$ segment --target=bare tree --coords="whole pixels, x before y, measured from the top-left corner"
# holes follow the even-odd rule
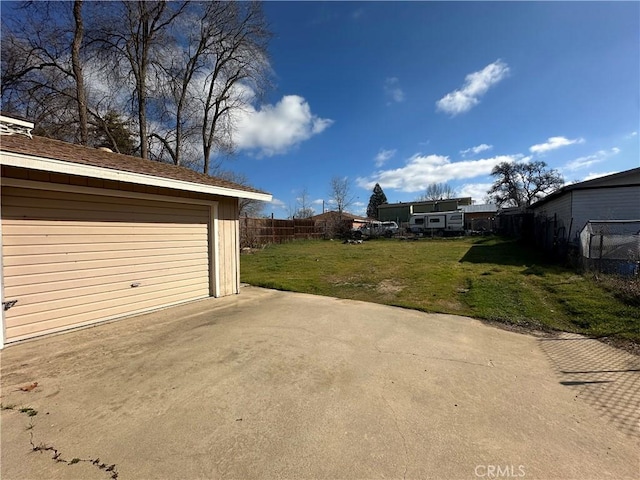
[[[354,203],[356,197],[352,192],[350,183],[347,177],[333,176],[330,182],[330,199],[335,203],[337,210],[341,215],[344,211]]]
[[[195,144],[195,138],[200,131],[201,155],[202,161],[199,167],[206,174],[221,167],[210,163],[213,153],[231,153],[233,149],[232,133],[234,112],[248,105],[257,91],[261,90],[266,82],[268,67],[266,59],[266,42],[270,36],[259,3],[215,1],[191,4],[172,26],[173,37],[179,44],[187,47],[169,49],[160,63],[163,79],[159,85],[165,86],[163,120],[167,128],[167,133],[153,135],[161,144],[175,164],[183,164],[186,149]]]
[[[21,112],[38,121],[38,128],[46,131],[47,123],[58,124],[57,131],[72,141],[88,145],[88,116],[86,91],[84,82],[82,49],[84,36],[83,5],[82,0],[72,2],[23,2],[20,7],[19,20],[3,21],[2,38],[2,91],[3,109],[11,113]]]
[[[421,201],[433,201],[454,198],[456,194],[456,190],[447,183],[430,183],[425,190],[425,194],[418,198]]]
[[[3,111],[34,120],[38,134],[83,144],[108,143],[114,150],[131,152],[129,131],[136,129],[138,146],[134,149],[143,157],[169,161],[211,174],[221,169],[222,161],[234,152],[234,131],[239,115],[261,96],[269,85],[270,67],[267,54],[268,42],[271,36],[259,2],[206,2],[153,0],[153,1],[88,2],[74,0],[70,2],[25,2],[20,15],[2,17],[2,77],[1,90]]]
[[[76,94],[78,106],[78,112],[80,127],[80,132],[81,144],[88,145],[88,127],[87,98],[85,89],[82,63],[81,58],[81,49],[84,32],[84,27],[82,15],[82,0],[75,0],[73,6],[74,28],[74,34],[71,51],[71,56],[73,75],[76,86]]]
[[[296,200],[296,211],[292,216],[296,218],[303,219],[309,218],[313,216],[315,212],[311,205],[309,201],[309,195],[306,187],[302,189],[300,194]]]
[[[215,33],[211,27],[213,19],[218,16],[218,10],[224,5],[219,2],[207,2],[203,4],[192,4],[182,17],[177,20],[174,25],[174,36],[178,42],[185,44],[186,48],[167,49],[167,60],[159,64],[165,81],[161,82],[165,87],[163,116],[166,120],[167,132],[163,135],[155,133],[151,135],[157,139],[168,154],[174,164],[179,165],[184,163],[184,145],[196,131],[192,117],[196,116],[193,111],[193,103],[195,99],[193,83],[205,71],[215,37]]]
[[[564,180],[558,171],[553,169],[549,170],[546,163],[542,161],[535,161],[526,163],[517,163],[503,162],[494,167],[491,173],[496,179],[488,194],[499,206],[528,206],[539,199],[563,186]]]
[[[215,148],[228,151],[233,151],[232,133],[233,119],[231,113],[246,106],[251,100],[251,96],[261,91],[265,84],[269,67],[267,56],[267,43],[272,34],[268,31],[260,3],[227,2],[218,18],[214,19],[213,30],[217,38],[213,46],[214,65],[205,79],[205,94],[202,101],[203,116],[202,121],[202,140],[204,159],[204,172],[209,173],[211,156]],[[247,87],[251,88],[251,94],[246,94]]]
[[[23,2],[18,9],[20,15],[3,18],[2,41],[2,107],[4,112],[34,120],[36,134],[87,145],[105,145],[106,138],[111,140],[107,145],[119,152],[117,137],[123,139],[124,131],[111,119],[122,116],[107,102],[110,95],[93,87],[90,73],[105,79],[112,77],[101,71],[104,67],[96,63],[92,49],[87,46],[94,41],[85,34],[94,30],[95,25],[104,23],[105,16],[96,15],[96,2],[85,3],[81,0],[70,2]],[[108,130],[113,125],[121,131],[112,132]],[[126,148],[127,153],[133,153],[133,149]]]
[[[102,8],[109,8],[110,15],[103,15],[105,21],[101,27],[95,31],[94,42],[100,47],[104,60],[110,62],[113,67],[113,72],[118,72],[122,67],[122,60],[126,61],[125,77],[131,76],[133,80],[132,102],[135,106],[135,111],[138,121],[141,158],[149,158],[148,108],[151,88],[156,86],[149,81],[151,77],[157,77],[157,69],[162,56],[162,50],[173,46],[169,36],[169,28],[176,19],[187,7],[188,2],[176,2],[135,0],[137,1],[122,1],[117,8],[112,4],[107,3]]]

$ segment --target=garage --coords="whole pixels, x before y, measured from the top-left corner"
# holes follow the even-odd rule
[[[4,344],[105,321],[212,296],[216,297],[239,293],[238,198],[271,199],[268,194],[178,167],[46,139],[15,134],[2,136],[1,236],[2,240],[2,328]]]

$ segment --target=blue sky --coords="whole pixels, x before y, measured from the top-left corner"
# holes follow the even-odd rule
[[[348,177],[357,202],[348,210],[363,215],[374,183],[379,182],[390,202],[415,200],[430,182],[448,182],[460,194],[482,203],[491,181],[490,170],[498,162],[542,160],[562,172],[567,183],[640,166],[639,138],[640,106],[640,3],[552,2],[534,3],[506,2],[265,2],[265,12],[275,36],[270,49],[274,88],[240,125],[237,157],[225,163],[225,167],[245,174],[253,185],[273,194],[274,200],[264,211],[285,218],[294,208],[303,188],[318,214],[328,204],[331,177]]]

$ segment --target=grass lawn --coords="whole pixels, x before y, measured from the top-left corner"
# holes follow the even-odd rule
[[[638,280],[631,282],[626,296],[616,279],[597,279],[590,275],[580,275],[569,269],[546,263],[542,254],[524,247],[513,241],[494,237],[481,238],[469,237],[460,239],[424,239],[416,241],[403,241],[396,239],[381,239],[357,245],[346,245],[338,241],[304,241],[272,246],[241,257],[241,281],[257,286],[380,303],[431,312],[456,314],[528,327],[576,332],[596,336],[612,336],[640,343],[640,306],[638,302]]]

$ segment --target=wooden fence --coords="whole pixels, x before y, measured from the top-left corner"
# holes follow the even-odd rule
[[[307,219],[299,219],[283,220],[271,218],[251,218],[245,217],[240,219],[240,244],[241,248],[250,247],[256,247],[273,243],[283,243],[295,240],[308,239],[322,239],[325,235],[324,229],[320,226],[316,227],[313,220]]]

